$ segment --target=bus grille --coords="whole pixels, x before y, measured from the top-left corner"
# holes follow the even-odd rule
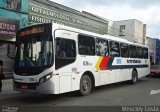
[[[38,83],[27,83],[15,82],[14,80],[14,83],[15,87],[19,89],[23,89],[22,86],[26,85],[24,86],[28,87],[24,89],[26,89],[33,90],[37,89],[35,88],[40,84]]]

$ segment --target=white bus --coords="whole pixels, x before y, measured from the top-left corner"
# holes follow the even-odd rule
[[[148,52],[148,48],[145,46],[130,42],[126,40],[111,36],[107,35],[101,35],[57,24],[53,23],[46,23],[44,24],[40,24],[29,26],[25,28],[21,29],[17,32],[16,43],[17,48],[16,53],[14,69],[14,89],[19,91],[28,92],[34,92],[48,94],[59,94],[67,92],[75,91],[79,91],[80,95],[87,95],[91,92],[94,87],[109,84],[130,80],[133,84],[137,82],[139,78],[149,74],[150,66],[150,62]]]

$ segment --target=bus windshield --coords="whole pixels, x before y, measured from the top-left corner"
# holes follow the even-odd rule
[[[22,67],[41,67],[49,65],[51,65],[53,60],[52,58],[53,58],[52,37],[53,36],[41,34],[36,35],[38,34],[35,35],[30,37],[23,37],[21,38],[20,36],[20,41],[17,43],[19,43],[18,46],[16,58],[17,62],[16,60],[16,65],[18,68],[20,67],[24,68]]]

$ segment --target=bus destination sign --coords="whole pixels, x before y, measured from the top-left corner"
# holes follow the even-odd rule
[[[21,37],[33,34],[41,33],[44,32],[44,27],[32,27],[34,28],[30,28],[26,30],[19,33],[19,37],[20,35]]]

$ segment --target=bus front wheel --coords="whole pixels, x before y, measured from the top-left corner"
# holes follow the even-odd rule
[[[138,76],[137,71],[133,70],[132,75],[131,84],[134,84],[138,82]]]
[[[79,91],[80,95],[85,96],[90,94],[92,90],[92,83],[91,78],[87,75],[83,75],[80,81],[80,90]]]

